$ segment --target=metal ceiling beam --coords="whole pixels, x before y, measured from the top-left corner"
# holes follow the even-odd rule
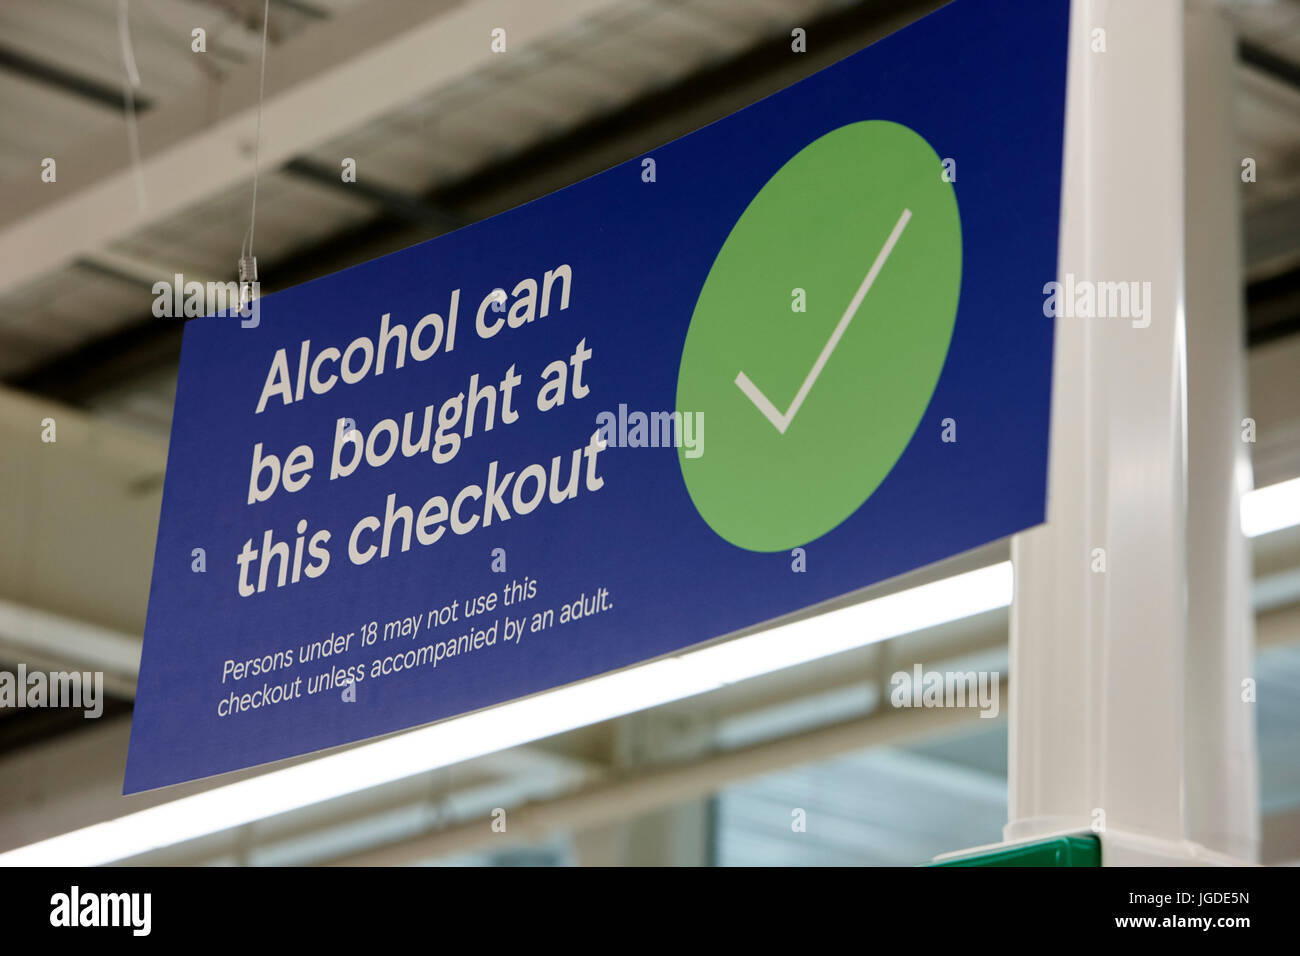
[[[1286,57],[1276,53],[1261,45],[1244,39],[1238,45],[1238,55],[1241,62],[1264,73],[1296,90],[1300,90],[1300,65]]]
[[[328,19],[330,15],[328,11],[302,0],[271,0],[272,5],[296,12],[308,17],[319,20]]]
[[[286,163],[281,171],[330,190],[368,201],[378,209],[406,222],[438,232],[450,231],[467,223],[464,218],[443,207],[429,203],[421,198],[377,183],[370,176],[350,182],[343,182],[338,169],[324,166],[299,156]]]
[[[220,9],[233,19],[239,20],[260,31],[262,15],[262,4],[257,0],[245,0],[237,5],[229,0],[195,0],[199,3]],[[303,0],[270,0],[271,7],[293,12],[314,20],[322,20],[329,19],[331,15],[329,10]]]
[[[520,5],[506,0],[374,0],[288,40],[267,60],[261,168],[275,168],[304,150],[338,137],[489,64],[491,29],[504,26],[509,32],[512,53],[522,51],[572,24],[616,7],[621,0],[550,0],[545,4]],[[154,221],[183,211],[209,196],[247,181],[253,170],[258,108],[258,71],[245,70],[164,103],[139,118],[147,208],[137,202],[133,171],[120,129],[58,156],[58,183],[10,183],[0,189],[0,262],[0,294],[12,291]]]
[[[421,225],[442,232],[464,225],[463,219],[445,210],[427,204],[419,197],[375,183],[369,178],[344,184],[336,170],[324,167],[304,157],[295,157],[286,162],[281,171],[332,190],[346,190],[349,197],[368,201],[380,212],[390,214],[413,225]],[[123,90],[72,73],[0,46],[0,68],[46,84],[89,103],[120,114],[124,106]],[[77,264],[116,278],[134,281],[135,277],[110,268],[102,261],[109,253],[97,251],[82,259],[77,260]],[[137,115],[152,109],[152,100],[136,93],[133,106]],[[172,270],[164,269],[151,274],[145,285],[149,288],[158,276],[168,274]],[[313,18],[322,20],[327,15],[310,7]],[[303,12],[296,4],[291,8]]]
[[[0,69],[35,81],[92,103],[119,111],[123,110],[124,92],[122,87],[105,84],[96,79],[75,73],[53,64],[33,58],[11,48],[0,46]],[[138,93],[135,98],[135,108],[142,111],[149,108],[153,102]]]
[[[1247,288],[1246,295],[1247,308],[1251,319],[1248,330],[1248,343],[1252,346],[1261,345],[1300,332],[1300,265],[1286,272],[1250,283]]]

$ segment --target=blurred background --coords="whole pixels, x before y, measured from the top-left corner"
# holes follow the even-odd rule
[[[120,796],[183,324],[152,316],[153,284],[179,273],[199,281],[233,279],[250,209],[263,0],[129,0],[127,25],[140,85],[130,84],[113,0],[4,0],[0,20],[0,666],[104,671],[110,699],[101,720],[84,720],[79,711],[0,709],[0,852],[205,787],[201,784],[125,799]],[[479,220],[636,156],[828,65],[941,5],[931,0],[271,0],[255,245],[264,292],[300,283]],[[519,865],[611,864],[905,864],[1000,839],[1007,814],[1007,718],[979,719],[978,711],[896,711],[887,706],[889,675],[921,661],[927,668],[1008,671],[1008,614],[1004,608],[770,674],[712,692],[160,848],[127,862],[246,864],[376,863]],[[1240,155],[1256,160],[1256,181],[1241,185],[1250,412],[1259,430],[1250,451],[1257,488],[1300,477],[1300,1],[1240,0],[1217,5],[1237,30],[1238,64],[1229,79]],[[1253,537],[1263,862],[1300,863],[1300,527]],[[441,62],[436,38],[481,29],[482,51]],[[884,589],[1007,558],[1005,542]],[[34,438],[44,417],[57,419],[59,456],[43,455]],[[481,824],[497,806],[517,814],[506,839]],[[489,30],[510,24],[508,55],[489,51]],[[791,29],[806,30],[807,53],[791,52]],[[43,159],[57,161],[57,183],[41,181]],[[343,159],[356,160],[357,182],[341,181]],[[806,810],[807,832],[791,829],[792,810]]]

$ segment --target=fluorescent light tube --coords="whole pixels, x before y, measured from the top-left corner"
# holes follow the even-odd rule
[[[1011,566],[1003,563],[785,625],[712,647],[652,662],[422,728],[171,801],[0,854],[0,865],[88,866],[109,863],[564,732],[708,691],[735,682],[1011,603]]]
[[[1243,496],[1241,507],[1241,522],[1243,533],[1252,538],[1300,524],[1300,477],[1252,491]]]

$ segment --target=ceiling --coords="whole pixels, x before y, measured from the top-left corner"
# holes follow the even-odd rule
[[[425,200],[427,195],[572,130],[753,46],[757,42],[844,5],[843,0],[620,0],[581,5],[592,12],[565,19],[517,52],[481,59],[474,69],[428,90],[413,82],[413,95],[392,109],[361,110],[365,122],[319,140],[308,134],[288,147],[286,160],[260,170],[256,211],[256,248],[265,287],[286,284],[280,266],[299,252],[393,214],[427,238],[470,218]],[[152,283],[178,272],[201,281],[232,278],[249,223],[251,182],[242,177],[162,215],[140,215],[138,226],[114,230],[106,241],[51,270],[33,269],[0,293],[0,375],[18,383],[71,351],[151,320]],[[93,0],[17,0],[0,10],[0,197],[29,197],[44,184],[51,201],[67,201],[65,190],[38,180],[42,157],[76,157],[81,146],[114,135],[127,144],[129,133],[122,93],[125,75],[114,5]],[[141,127],[196,91],[219,88],[234,78],[257,75],[262,3],[129,0],[130,41],[141,82],[134,99]],[[356,0],[271,2],[269,65],[280,56],[300,56],[315,34],[348,17],[366,15]],[[191,30],[207,28],[208,53],[191,52]],[[344,157],[356,160],[357,184],[343,183],[339,168]],[[412,17],[427,18],[429,9],[475,5],[467,2],[424,4]],[[141,190],[147,211],[152,186],[146,169]],[[269,124],[262,135],[268,145],[281,134]]]

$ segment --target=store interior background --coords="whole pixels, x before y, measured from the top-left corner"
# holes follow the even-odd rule
[[[154,851],[128,863],[306,864],[344,862],[512,865],[610,864],[918,864],[940,853],[998,841],[1007,818],[1007,715],[981,720],[978,711],[898,711],[887,706],[888,675],[911,667],[1008,672],[1005,608],[898,638]],[[293,285],[466,225],[636,156],[803,77],[941,5],[933,0],[556,0],[539,35],[499,56],[487,50],[497,0],[271,0],[270,61],[312,72],[307,101],[318,111],[345,110],[358,121],[344,133],[319,142],[309,125],[268,124],[258,194],[257,247],[264,292]],[[173,276],[232,279],[248,217],[252,145],[242,140],[195,157],[178,150],[166,174],[143,184],[150,203],[118,216],[88,188],[76,197],[67,256],[49,255],[47,269],[0,267],[0,666],[104,671],[111,698],[102,720],[84,721],[79,712],[0,710],[0,851],[122,813],[121,785],[175,388],[182,323],[151,316],[153,282]],[[1256,182],[1241,184],[1250,413],[1258,428],[1251,459],[1257,488],[1300,477],[1300,1],[1240,0],[1219,4],[1239,32],[1239,62],[1232,81],[1241,156],[1256,160]],[[63,197],[103,176],[132,183],[116,5],[98,0],[8,0],[0,9],[0,240],[41,242],[55,192],[39,180],[42,157],[57,157]],[[217,90],[255,88],[263,0],[130,0],[131,38],[142,84],[134,93],[141,144],[192,142],[203,130],[193,117]],[[1253,538],[1262,862],[1300,863],[1300,526]],[[329,80],[334,49],[386,52],[407,31],[457,8],[484,32],[483,54],[472,68],[432,85],[412,62],[408,89],[354,89],[343,104]],[[42,417],[58,420],[58,456],[37,454],[32,438]],[[1007,558],[1005,541],[949,563],[956,571]],[[483,823],[500,806],[521,821],[501,835]],[[792,28],[807,30],[808,52],[791,53]],[[341,182],[341,158],[356,159],[358,182]],[[191,52],[191,30],[206,29],[207,53]],[[189,198],[176,209],[166,198],[178,182]],[[806,811],[806,833],[791,828],[793,809]]]

